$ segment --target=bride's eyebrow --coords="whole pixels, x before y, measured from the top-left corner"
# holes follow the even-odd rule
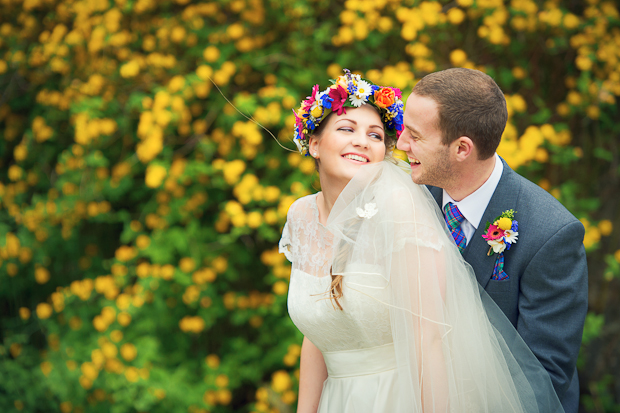
[[[356,125],[357,125],[357,122],[351,119],[343,118],[342,118],[338,120],[334,123],[334,125],[339,122],[344,121],[348,121]],[[376,128],[380,128],[381,130],[385,129],[380,125],[372,125],[368,126],[371,128],[375,127]]]
[[[348,121],[356,125],[357,125],[357,122],[351,119],[346,118],[342,118],[338,120],[333,124],[335,124],[342,121]]]

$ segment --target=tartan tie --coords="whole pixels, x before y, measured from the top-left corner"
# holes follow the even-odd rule
[[[458,246],[460,252],[462,253],[466,246],[467,241],[464,232],[461,227],[461,223],[465,220],[464,216],[462,215],[457,206],[450,202],[444,206],[445,215],[445,219],[457,246]]]

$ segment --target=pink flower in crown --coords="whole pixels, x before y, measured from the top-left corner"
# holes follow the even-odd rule
[[[308,111],[311,106],[313,105],[316,100],[316,96],[318,92],[319,88],[319,87],[318,83],[313,87],[311,95],[306,98],[307,99],[303,101],[301,106],[302,110],[307,111]]]
[[[347,91],[341,86],[339,85],[335,88],[331,88],[329,91],[329,97],[333,99],[332,106],[332,111],[337,113],[340,117],[344,112],[346,115],[346,110],[344,105],[347,101],[348,95]]]
[[[391,87],[390,87],[394,92],[396,97],[400,99],[402,99],[402,93],[400,89],[399,88]]]

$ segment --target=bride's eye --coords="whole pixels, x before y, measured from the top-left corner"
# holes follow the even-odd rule
[[[354,130],[350,127],[342,127],[336,130],[340,131],[344,131],[351,132]]]
[[[380,141],[381,141],[383,140],[383,136],[377,133],[370,133],[369,136],[371,136],[371,137]]]

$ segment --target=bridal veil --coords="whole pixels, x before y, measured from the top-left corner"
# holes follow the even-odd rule
[[[333,275],[342,275],[347,288],[374,298],[377,305],[388,306],[394,344],[400,396],[407,412],[527,412],[554,413],[563,411],[548,374],[501,311],[478,284],[471,268],[463,259],[446,228],[440,210],[426,188],[415,184],[393,161],[387,161],[363,166],[342,192],[329,215],[326,226],[334,236]]]

